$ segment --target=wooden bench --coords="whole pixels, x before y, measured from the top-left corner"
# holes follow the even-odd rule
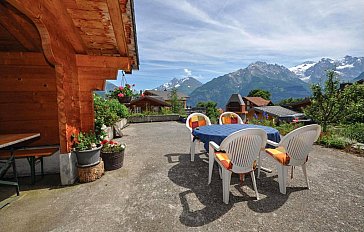
[[[41,173],[42,177],[44,176],[43,161],[43,157],[47,157],[50,156],[59,151],[59,148],[55,146],[50,146],[48,147],[31,147],[15,150],[13,152],[15,159],[25,158],[27,159],[30,166],[31,174],[31,183],[34,184],[36,175],[35,174],[35,168],[36,164],[40,162],[41,166]],[[11,151],[6,150],[2,150],[1,152],[0,150],[0,159],[6,159],[10,157],[11,157]]]

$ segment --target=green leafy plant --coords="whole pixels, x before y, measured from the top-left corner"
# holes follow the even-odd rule
[[[343,135],[348,138],[356,141],[360,143],[364,143],[364,123],[353,123],[355,124],[348,125],[344,125],[342,129]]]
[[[100,134],[102,125],[110,126],[112,125],[119,120],[119,118],[117,114],[113,109],[113,107],[109,105],[109,100],[103,98],[97,95],[94,95],[94,103],[95,123],[95,129],[98,134],[99,132]]]
[[[73,144],[73,149],[76,151],[80,151],[91,150],[96,148],[100,146],[100,138],[92,131],[88,132],[81,132],[77,135],[72,135],[71,140]]]
[[[109,106],[111,111],[116,113],[116,115],[120,118],[127,118],[129,115],[129,111],[127,107],[123,104],[121,104],[115,99],[111,99],[107,101],[107,103]]]
[[[128,117],[142,117],[146,115],[142,113],[133,113]]]
[[[103,140],[101,143],[103,146],[101,150],[102,153],[112,153],[121,152],[125,150],[126,146],[125,144],[121,144],[115,141],[110,140]]]
[[[260,119],[254,118],[250,120],[249,123],[250,124],[262,125],[265,126],[274,127],[274,123],[270,120],[264,119]]]
[[[171,109],[164,107],[163,108],[162,106],[160,114],[161,113],[162,115],[166,115],[171,114],[173,113]]]
[[[283,136],[296,129],[300,127],[305,126],[301,123],[286,123],[284,122],[279,125],[280,126],[275,126],[275,128],[279,131],[282,136],[283,134]]]
[[[338,135],[327,134],[323,136],[318,140],[318,143],[325,146],[326,147],[336,148],[339,149],[343,149],[347,148],[350,144],[350,142],[346,139],[342,137],[336,136]]]

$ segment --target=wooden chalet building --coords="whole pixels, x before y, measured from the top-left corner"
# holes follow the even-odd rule
[[[39,132],[42,136],[31,145],[41,145],[60,144],[60,170],[62,184],[72,184],[76,178],[75,158],[71,152],[71,135],[80,131],[88,131],[94,129],[93,90],[103,90],[107,79],[116,79],[118,70],[123,70],[129,74],[139,66],[133,4],[133,0],[69,0],[65,1],[59,0],[48,1],[36,0],[29,1],[13,0],[0,1],[0,101],[1,105],[0,120],[0,133],[14,133]]]
[[[243,97],[243,100],[246,106],[246,111],[248,111],[249,112],[253,107],[270,106],[274,104],[269,100],[263,99],[265,98],[257,97]]]
[[[144,93],[145,96],[151,96],[158,97],[169,104],[170,104],[171,94],[173,92],[165,90],[164,91],[152,90],[145,90]],[[177,96],[183,107],[186,109],[187,105],[186,104],[188,98],[190,97],[185,94],[180,92],[177,92]]]
[[[159,97],[153,96],[144,96],[140,97],[138,99],[132,100],[128,106],[131,111],[135,113],[142,113],[146,111],[155,112],[160,112],[162,107],[167,107],[167,108],[171,107],[171,105]]]
[[[247,114],[245,102],[243,100],[240,94],[232,94],[228,101],[226,105],[226,111],[237,113],[244,121],[245,119],[245,115]]]

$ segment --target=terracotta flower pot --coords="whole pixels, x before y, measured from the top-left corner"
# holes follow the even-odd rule
[[[104,167],[106,171],[115,170],[120,168],[123,166],[124,156],[124,152],[125,150],[121,151],[123,152],[106,153],[102,152],[101,155],[102,158],[104,163]]]

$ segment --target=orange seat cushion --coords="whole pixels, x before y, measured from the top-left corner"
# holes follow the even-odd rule
[[[194,116],[190,118],[189,123],[190,127],[193,129],[194,129],[201,126],[205,126],[207,124],[205,118],[202,116]]]
[[[223,124],[237,124],[238,122],[238,118],[235,116],[231,114],[227,114],[223,116],[222,119]]]
[[[266,152],[276,160],[283,165],[288,165],[290,160],[290,158],[289,156],[283,147],[278,147],[274,149],[265,149]]]
[[[233,163],[232,165],[231,161],[225,152],[215,152],[215,156],[227,170],[231,170],[233,166]],[[253,170],[257,169],[256,168],[256,159],[253,164]]]
[[[233,167],[232,166],[231,160],[230,160],[225,152],[215,152],[215,156],[227,170],[229,170]]]

